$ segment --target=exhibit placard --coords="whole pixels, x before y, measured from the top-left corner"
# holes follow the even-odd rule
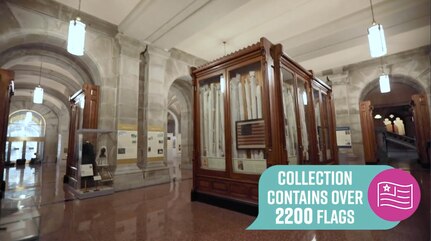
[[[147,142],[148,143],[147,148],[147,157],[150,158],[163,158],[164,156],[164,132],[162,131],[148,131]]]
[[[338,127],[336,128],[336,132],[337,146],[340,148],[352,148],[351,133],[350,127]]]
[[[84,177],[93,176],[93,165],[91,164],[84,164],[80,165],[80,167],[81,177]]]
[[[119,160],[132,159],[137,159],[137,131],[135,130],[118,130],[117,138],[118,142],[117,147],[117,159]]]

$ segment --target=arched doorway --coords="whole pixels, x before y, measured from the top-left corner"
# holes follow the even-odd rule
[[[426,153],[426,144],[429,140],[429,111],[425,90],[415,80],[405,76],[395,76],[390,76],[391,82],[391,91],[388,93],[381,93],[378,84],[378,80],[372,81],[363,91],[360,98],[360,115],[363,141],[364,145],[364,158],[367,163],[374,163],[380,160],[403,158],[412,159],[419,159],[421,164],[425,166],[429,165],[429,158]],[[419,99],[423,101],[419,103],[414,103],[420,100]],[[428,134],[421,134],[423,131]],[[421,110],[414,110],[418,108]]]
[[[192,92],[191,77],[184,77],[175,80],[169,88],[168,97],[167,129],[168,143],[168,164],[176,166],[180,169],[187,170],[186,172],[190,172],[192,168],[192,156],[193,146],[192,139],[193,131],[192,108]]]

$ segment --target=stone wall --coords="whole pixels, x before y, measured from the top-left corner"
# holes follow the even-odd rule
[[[66,148],[67,144],[68,128],[69,115],[68,108],[68,97],[81,88],[83,83],[93,83],[101,86],[101,104],[99,114],[99,128],[115,130],[116,126],[116,101],[115,97],[117,91],[118,69],[117,65],[118,55],[118,44],[115,38],[117,27],[90,16],[83,14],[82,19],[92,24],[87,24],[85,52],[84,56],[78,57],[66,53],[66,43],[69,20],[73,18],[74,11],[67,7],[58,5],[57,3],[49,4],[41,0],[36,1],[4,1],[0,3],[2,10],[0,17],[0,22],[9,24],[0,24],[0,67],[15,70],[16,95],[11,100],[17,99],[23,93],[34,89],[34,83],[28,82],[28,76],[38,76],[34,72],[32,62],[41,61],[45,63],[42,74],[43,80],[42,85],[45,91],[44,106],[55,106],[61,109],[61,117],[57,117],[57,123],[60,118],[63,124],[58,128],[48,125],[47,134],[49,141],[58,139],[61,133],[62,146]],[[57,144],[47,144],[45,148],[46,159],[55,160],[57,155]],[[49,133],[53,130],[57,133]]]

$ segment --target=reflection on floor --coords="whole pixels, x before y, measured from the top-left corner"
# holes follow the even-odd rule
[[[62,185],[63,168],[52,164],[45,164],[40,167],[18,169],[12,168],[6,169],[7,192],[5,198],[1,203],[2,207],[0,222],[0,227],[7,230],[0,230],[0,241],[38,238],[42,240],[197,240],[302,240],[310,241],[339,240],[357,241],[368,240],[430,241],[430,171],[422,169],[413,162],[395,162],[391,165],[410,170],[421,186],[422,198],[419,208],[415,214],[391,230],[377,231],[245,231],[246,227],[256,218],[197,202],[190,202],[190,191],[192,187],[191,171],[183,170],[181,181],[122,192],[90,199],[77,200]]]

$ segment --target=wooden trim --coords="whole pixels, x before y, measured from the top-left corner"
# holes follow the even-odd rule
[[[417,150],[421,164],[424,166],[430,166],[430,158],[431,158],[428,154],[427,148],[427,144],[431,139],[430,114],[427,100],[426,95],[422,94],[416,94],[412,96],[412,101],[411,105],[412,105],[414,121],[416,138],[416,142]]]
[[[13,94],[13,86],[14,72],[10,70],[0,69],[0,196],[2,196],[4,191],[4,187],[5,187],[3,179],[4,169],[4,165],[7,159],[6,154],[5,145],[6,147],[7,131],[8,125],[10,104],[11,98]]]
[[[364,150],[364,158],[366,163],[377,163],[377,153],[376,148],[377,144],[374,129],[374,122],[372,112],[373,108],[370,101],[362,101],[359,108],[362,133],[363,142]]]
[[[69,130],[68,149],[68,153],[66,169],[66,177],[68,177],[64,179],[72,180],[75,172],[72,170],[78,165],[78,159],[76,147],[76,143],[77,131],[81,129],[97,129],[98,123],[99,97],[100,93],[99,86],[91,84],[85,83],[82,88],[82,89],[73,94],[69,99],[70,101],[70,115]],[[83,94],[85,102],[83,110],[80,109],[80,101]]]
[[[7,137],[7,141],[11,142],[22,141],[34,141],[41,142],[45,141],[45,137]]]
[[[201,71],[207,70],[216,66],[224,63],[238,58],[251,52],[261,49],[261,43],[259,42],[254,44],[227,55],[218,59],[209,62],[203,65],[198,67],[193,71],[194,73],[199,72],[203,72]]]
[[[99,100],[99,86],[91,84],[86,83],[83,85],[83,89],[85,94],[85,104],[83,114],[83,119],[82,128],[87,129],[97,129],[98,127],[98,122]]]

